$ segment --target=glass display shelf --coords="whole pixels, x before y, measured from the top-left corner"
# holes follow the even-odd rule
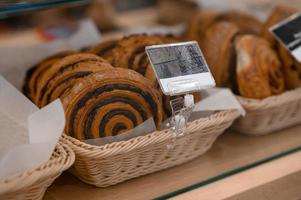
[[[21,13],[28,12],[45,9],[53,8],[57,8],[63,6],[72,6],[85,4],[91,2],[91,0],[26,0],[28,1],[21,0],[9,1],[5,0],[7,1],[1,1],[0,4],[0,19],[7,18],[7,17]]]
[[[182,165],[127,181],[107,188],[97,188],[83,183],[69,173],[65,173],[59,178],[55,182],[48,190],[45,197],[46,200],[57,199],[87,199],[95,200],[99,198],[106,199],[167,199],[189,191],[223,179],[230,176],[256,167],[260,165],[285,156],[301,150],[301,125],[279,131],[269,135],[257,137],[246,136],[229,130],[220,136],[208,152],[192,161]]]

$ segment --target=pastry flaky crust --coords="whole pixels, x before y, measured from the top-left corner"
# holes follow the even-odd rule
[[[214,77],[216,82],[217,86],[223,87],[227,87],[232,86],[232,78],[230,74],[235,71],[235,56],[234,41],[235,37],[239,34],[239,29],[234,23],[224,22],[219,22],[211,26],[206,32],[204,37],[205,41],[204,41],[202,49],[210,70]]]
[[[241,33],[246,34],[256,34],[256,35],[260,34],[261,28],[262,30],[263,23],[254,16],[250,14],[240,11],[236,11],[232,10],[234,11],[227,11],[220,14],[216,17],[216,21],[224,21],[231,22],[235,24],[239,27]]]
[[[60,52],[53,55],[44,59],[38,63],[38,64],[31,68],[27,71],[25,80],[24,84],[23,89],[24,94],[32,100],[34,100],[36,95],[37,88],[41,77],[46,70],[54,63],[64,57],[71,54],[76,53],[73,51],[63,51],[65,52]]]
[[[118,41],[117,39],[115,40],[109,40],[102,42],[95,46],[87,50],[87,53],[92,53],[97,55],[101,57],[106,59],[110,57],[112,51],[116,46]]]
[[[237,53],[237,70],[236,68],[238,88],[240,95],[244,97],[258,99],[262,99],[273,95],[282,93],[285,89],[284,80],[281,63],[278,58],[276,53],[271,47],[269,43],[263,39],[259,37],[250,35],[244,35],[237,38],[235,42],[235,46]]]
[[[101,69],[105,67],[112,68],[110,64],[105,60],[100,57],[93,54],[84,53],[72,54],[74,55],[67,56],[59,60],[53,64],[45,71],[41,77],[37,90],[35,99],[34,103],[40,107],[45,105],[61,95],[64,90],[63,88],[58,94],[54,90],[59,86],[66,88],[71,87],[72,78],[73,79],[79,78],[83,76],[87,76],[90,73],[97,71],[97,68]]]
[[[300,86],[301,86],[301,65],[297,60],[293,58],[286,48],[279,42],[276,39],[269,30],[269,28],[283,20],[296,13],[297,13],[297,9],[287,6],[276,6],[270,15],[265,23],[264,27],[262,30],[262,36],[269,41],[274,48],[277,49],[278,53],[283,64],[285,81],[287,89],[294,89]]]
[[[152,68],[147,56],[145,52],[145,47],[150,45],[154,45],[167,43],[171,43],[176,40],[170,38],[154,35],[149,35],[142,34],[138,35],[134,35],[124,38],[118,42],[116,47],[112,51],[111,57],[108,59],[114,67],[126,68],[134,70],[149,79],[151,83],[155,86],[158,84],[155,74]]]
[[[132,129],[151,117],[153,117],[158,128],[161,125],[163,118],[162,106],[160,96],[157,90],[150,86],[149,81],[138,73],[132,70],[117,68],[112,69],[106,69],[92,74],[83,78],[79,79],[72,89],[68,90],[61,98],[66,114],[66,133],[80,140],[116,135]]]
[[[206,43],[205,35],[206,31],[213,25],[220,22],[230,22],[234,24],[239,28],[241,33],[246,34],[259,34],[262,27],[262,22],[255,17],[247,13],[242,12],[238,11],[228,11],[220,13],[212,10],[207,10],[205,11],[201,11],[193,17],[187,27],[185,34],[186,38],[192,40],[197,40],[201,47],[205,41]]]

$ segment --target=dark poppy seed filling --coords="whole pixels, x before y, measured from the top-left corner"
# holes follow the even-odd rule
[[[68,77],[68,78],[61,81],[53,88],[52,89],[47,95],[47,104],[50,103],[51,99],[51,97],[53,93],[57,88],[66,83],[72,80],[73,80],[87,76],[91,74],[93,72],[89,71],[85,71],[81,72],[77,72],[72,76]],[[57,96],[60,97],[60,96],[61,95]]]
[[[96,52],[96,53],[98,56],[102,56],[109,52],[110,51],[114,48],[116,47],[116,43],[113,43],[107,46],[108,47],[103,48]]]
[[[131,120],[134,126],[137,126],[137,119],[135,115],[129,111],[127,110],[121,109],[118,109],[114,110],[109,111],[111,112],[106,113],[101,122],[99,126],[99,136],[102,137],[106,137],[105,130],[106,125],[110,120],[111,118],[115,116],[122,115],[126,117]]]
[[[145,52],[141,58],[140,57],[139,63],[139,67],[137,72],[143,75],[143,77],[146,73],[147,68],[148,64],[147,55]]]
[[[59,72],[57,72],[51,76],[43,87],[39,96],[38,103],[40,103],[48,88],[48,86],[51,80],[55,78],[57,76],[65,71],[65,70],[70,69],[74,69],[75,66],[81,63],[92,61],[90,62],[97,62],[98,60],[94,58],[87,58],[89,59],[84,59],[74,63],[63,66],[57,71]]]
[[[145,46],[143,46],[137,49],[133,52],[132,53],[129,58],[128,61],[128,67],[129,69],[133,69],[133,64],[136,56],[141,53],[145,52]]]
[[[128,104],[133,108],[139,112],[144,122],[145,121],[149,118],[148,117],[146,111],[136,102],[126,97],[112,97],[107,99],[106,99],[95,105],[91,110],[93,111],[89,113],[89,114],[86,121],[85,122],[85,126],[84,133],[85,137],[89,137],[86,139],[90,139],[92,138],[91,131],[91,127],[97,113],[99,109],[104,106],[112,103],[116,103],[120,102],[123,103]],[[103,129],[99,129],[100,136],[101,136],[105,135],[104,131],[105,126]],[[132,118],[130,118],[132,122],[133,121],[134,122]]]
[[[29,97],[31,89],[29,86],[29,82],[33,74],[37,68],[37,66],[33,66],[35,67],[31,67],[26,73],[25,80],[25,84],[23,86],[22,90],[25,95]]]
[[[128,129],[127,128],[124,124],[120,123],[118,123],[113,127],[112,132],[113,137],[114,136],[118,135],[120,131]]]
[[[114,84],[110,84],[100,87],[88,92],[81,98],[77,101],[77,103],[71,111],[69,123],[69,135],[74,137],[74,125],[75,117],[79,110],[84,107],[88,100],[92,98],[94,98],[103,93],[115,90],[120,90],[129,91],[137,94],[143,97],[149,105],[151,109],[152,115],[153,116],[156,123],[158,122],[158,117],[157,115],[158,109],[157,105],[155,101],[152,97],[151,94],[143,90],[132,85],[126,84],[120,84],[116,83]]]
[[[52,64],[49,64],[43,68],[37,75],[37,77],[34,81],[33,93],[34,92],[36,95],[38,84],[39,79],[40,81],[40,76],[41,78],[43,74],[51,65]]]

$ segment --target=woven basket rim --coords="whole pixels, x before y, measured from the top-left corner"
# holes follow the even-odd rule
[[[247,110],[260,110],[277,107],[283,104],[286,104],[293,101],[300,100],[301,100],[301,87],[300,87],[293,90],[287,91],[283,93],[278,95],[274,95],[261,100],[257,99],[246,98],[241,96],[236,96],[241,105]]]
[[[0,179],[0,194],[4,194],[8,192],[12,192],[17,191],[35,184],[38,181],[46,179],[49,177],[52,177],[61,173],[66,170],[74,163],[75,159],[75,155],[72,149],[67,145],[61,142],[59,142],[56,147],[56,149],[59,152],[54,153],[50,159],[50,160],[32,169],[27,170],[23,172],[18,173],[14,175]],[[58,154],[55,157],[54,154]]]
[[[163,141],[163,140],[171,138],[171,132],[170,128],[164,130],[158,131],[142,136],[135,137],[129,140],[116,142],[100,146],[93,145],[85,143],[70,136],[63,134],[63,139],[68,141],[67,142],[72,148],[76,154],[76,150],[81,151],[81,153],[85,153],[91,156],[91,152],[108,154],[114,153],[115,154],[120,151],[124,152],[125,146],[131,145],[135,145],[135,148],[143,148],[145,144],[140,141],[147,140],[157,140],[157,142]],[[230,117],[232,121],[240,115],[238,110],[231,110],[219,111],[214,113],[207,117],[198,119],[188,123],[187,127],[188,133],[193,132],[193,125],[197,125],[200,127],[204,127],[212,125],[219,121],[221,122],[229,120]],[[156,139],[159,137],[155,137],[159,134],[161,135],[160,139]]]

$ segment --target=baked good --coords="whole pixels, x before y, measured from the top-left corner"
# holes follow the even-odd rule
[[[66,134],[67,134],[80,140],[117,135],[129,130],[140,124],[152,116],[158,128],[161,124],[163,119],[162,106],[160,96],[156,90],[150,85],[148,80],[135,71],[121,68],[115,68],[113,69],[104,69],[103,71],[97,72],[78,80],[78,84],[75,84],[73,88],[65,93],[61,98],[66,114]]]
[[[218,21],[224,21],[231,22],[235,24],[239,27],[241,33],[246,34],[254,34],[259,35],[263,25],[264,24],[253,15],[240,11],[232,10],[230,11],[223,12],[218,15],[215,20]]]
[[[296,13],[297,11],[295,8],[287,6],[276,6],[268,18],[262,30],[262,36],[270,42],[273,47],[277,50],[283,64],[283,68],[285,80],[286,88],[289,89],[294,89],[300,86],[301,86],[301,65],[296,59],[292,57],[289,51],[278,41],[276,39],[269,30],[269,28],[283,20]]]
[[[205,31],[207,30],[209,26],[211,26],[215,21],[216,16],[217,18],[217,12],[216,12],[212,10],[208,10],[204,11],[203,10],[194,15],[187,25],[187,28],[185,33],[185,37],[190,40],[195,40],[201,45],[202,45],[204,38]]]
[[[282,93],[285,89],[284,84],[284,79],[282,71],[282,66],[280,61],[277,56],[277,53],[275,52],[267,41],[259,37],[251,35],[244,35],[238,37],[235,41],[235,46],[237,54],[237,67],[236,71],[238,87],[240,95],[244,97],[258,99],[262,99],[273,95]]]
[[[47,92],[51,92],[49,88],[55,87],[57,82],[63,81],[74,75],[73,71],[75,74],[77,69],[79,73],[86,70],[90,70],[93,68],[97,67],[101,69],[105,66],[110,66],[110,64],[106,61],[100,57],[93,54],[84,53],[72,54],[74,55],[67,56],[51,65],[43,74],[40,79],[37,89],[35,100],[34,103],[40,107],[44,105],[49,99],[45,96]]]
[[[108,40],[103,42],[102,42],[95,46],[89,49],[88,49],[87,53],[92,53],[97,55],[101,57],[106,59],[107,58],[110,56],[112,49],[116,47],[118,40]]]
[[[32,100],[36,99],[35,98],[36,93],[39,80],[44,72],[54,63],[62,58],[76,52],[70,51],[63,51],[65,52],[60,52],[53,55],[44,59],[38,63],[38,64],[31,68],[27,71],[26,76],[24,83],[23,89],[23,93]]]
[[[217,86],[222,87],[232,87],[233,83],[232,84],[233,77],[230,75],[235,73],[235,54],[234,41],[235,37],[239,34],[239,29],[234,23],[226,22],[218,22],[209,27],[205,33],[203,46],[202,50],[206,59],[208,65],[212,74],[213,74]]]
[[[278,48],[279,43],[278,42],[274,35],[269,31],[269,27],[270,28],[274,25],[285,19],[293,14],[297,12],[297,8],[296,10],[295,8],[283,5],[279,5],[274,8],[271,13],[268,17],[263,26],[261,32],[261,36],[263,37],[271,43],[272,47],[277,48]]]
[[[198,41],[199,45],[202,47],[204,42],[206,42],[205,35],[208,29],[213,25],[217,23],[224,22],[230,22],[234,24],[239,28],[239,32],[245,34],[259,34],[262,26],[262,23],[255,17],[247,13],[239,11],[233,11],[219,12],[211,10],[207,10],[205,11],[201,11],[197,14],[191,19],[190,23],[188,23],[185,35],[186,35],[187,39],[194,40]]]
[[[139,35],[133,35],[124,38],[118,42],[116,47],[112,50],[111,57],[108,59],[114,67],[126,68],[134,70],[138,72],[150,80],[151,84],[157,87],[157,79],[145,52],[145,47],[151,45],[162,44],[167,43],[172,41],[173,39],[155,35],[151,35],[141,34]]]

